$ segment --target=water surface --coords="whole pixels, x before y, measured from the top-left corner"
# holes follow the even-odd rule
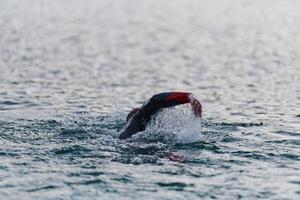
[[[299,57],[300,41],[299,0],[241,0],[206,1],[202,0],[151,0],[95,1],[73,0],[12,0],[0,1],[0,199],[201,199],[300,199],[300,68]],[[202,120],[195,119],[190,115],[188,106],[162,112],[151,123],[146,131],[127,141],[117,140],[120,128],[124,125],[127,112],[132,108],[140,105],[155,93],[174,90],[193,92],[203,103],[204,116]],[[178,162],[169,159],[170,155],[178,155],[182,161]]]

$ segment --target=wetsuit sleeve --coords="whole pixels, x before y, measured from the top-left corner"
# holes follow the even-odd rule
[[[147,119],[149,118],[159,110],[162,108],[170,107],[182,104],[189,103],[190,101],[189,97],[190,93],[176,92],[169,92],[167,93],[162,93],[154,95],[151,99],[146,102],[139,110],[137,114],[138,115],[142,118],[146,118]]]
[[[169,92],[167,93],[161,93],[153,96],[152,98],[156,101],[158,102],[158,103],[161,107],[162,108],[174,106],[187,103],[190,103],[190,98],[188,97],[192,94],[191,93],[177,92]]]
[[[125,128],[119,137],[121,139],[125,139],[138,132],[145,130],[146,125],[150,120],[152,115],[154,115],[159,109],[178,105],[188,103],[190,102],[189,95],[192,93],[176,92],[168,92],[166,93],[162,93],[154,95],[151,99],[146,102],[128,122],[125,127]]]

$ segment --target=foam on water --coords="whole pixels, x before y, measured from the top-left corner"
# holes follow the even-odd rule
[[[189,104],[177,106],[173,108],[169,108],[163,109],[156,114],[152,119],[147,127],[148,134],[156,134],[154,133],[164,134],[165,137],[174,142],[179,143],[190,143],[198,141],[202,138],[201,129],[202,128],[201,124],[202,122],[200,118],[195,117]]]

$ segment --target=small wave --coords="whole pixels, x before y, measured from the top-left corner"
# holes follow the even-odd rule
[[[53,152],[57,155],[63,155],[67,154],[78,155],[89,152],[93,151],[91,150],[93,149],[89,149],[80,145],[70,145],[72,146],[68,146],[53,150]]]
[[[287,131],[277,131],[273,133],[281,135],[294,136],[300,136],[300,133]]]
[[[169,190],[182,191],[186,188],[189,187],[193,187],[196,185],[187,183],[179,182],[171,182],[163,183],[165,182],[160,182],[156,184],[158,185],[158,186],[167,188]]]
[[[263,126],[263,122],[257,122],[259,123],[251,122],[213,122],[209,120],[205,122],[205,125],[208,126],[212,126],[229,127],[248,127],[259,126]]]
[[[105,184],[107,183],[99,178],[95,178],[93,179],[86,180],[75,182],[65,182],[65,184],[69,186],[76,185],[84,185],[99,184]]]
[[[59,186],[51,185],[46,185],[48,186],[44,186],[31,189],[28,189],[27,192],[35,192],[43,190],[50,190],[54,189],[59,188]]]
[[[175,146],[177,149],[186,150],[209,150],[217,152],[220,148],[214,143],[204,142],[194,142],[196,143],[188,144],[178,144]]]

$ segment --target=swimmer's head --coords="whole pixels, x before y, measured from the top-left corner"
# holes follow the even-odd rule
[[[131,112],[130,110],[130,112],[127,116],[126,121],[127,123],[131,118],[139,109],[140,108],[133,108]]]

